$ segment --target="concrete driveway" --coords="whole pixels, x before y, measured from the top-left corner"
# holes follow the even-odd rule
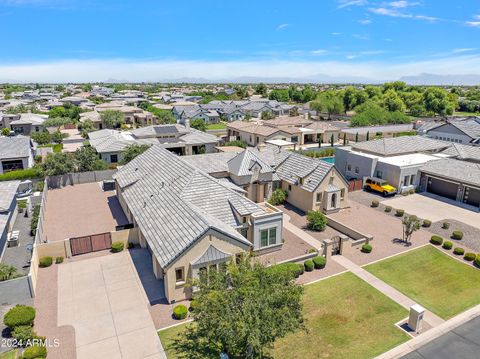
[[[75,330],[77,359],[124,358],[132,359],[151,358],[166,358],[148,309],[148,301],[128,251],[120,253],[64,263],[58,266],[58,326],[71,325]]]
[[[412,214],[424,219],[428,219],[434,222],[448,219],[452,219],[480,229],[480,212],[469,209],[471,206],[464,206],[460,203],[453,201],[431,194],[414,194],[407,196],[397,196],[394,198],[382,201],[382,204],[390,206],[399,209],[404,209],[407,213]]]

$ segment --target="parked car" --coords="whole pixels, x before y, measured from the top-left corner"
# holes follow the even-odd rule
[[[393,195],[397,192],[397,188],[393,187],[394,186],[389,185],[387,181],[377,178],[367,178],[365,182],[365,187],[364,185],[365,190],[369,191],[373,191],[381,193],[386,197],[386,196]]]

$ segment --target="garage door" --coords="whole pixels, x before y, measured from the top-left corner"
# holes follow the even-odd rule
[[[478,207],[480,206],[480,190],[472,188],[466,187],[465,191],[464,200],[465,203]]]
[[[458,185],[450,182],[445,181],[435,178],[429,177],[427,184],[427,192],[435,194],[455,200],[456,200]]]

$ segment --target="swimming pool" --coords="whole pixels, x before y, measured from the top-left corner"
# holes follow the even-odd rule
[[[320,158],[320,160],[334,164],[335,160],[335,157],[322,157],[324,158]]]

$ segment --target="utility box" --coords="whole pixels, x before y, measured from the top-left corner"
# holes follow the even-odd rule
[[[421,330],[422,326],[422,322],[424,317],[425,312],[425,308],[424,308],[418,304],[416,304],[410,307],[410,311],[408,323],[409,328],[413,331],[417,333]]]

